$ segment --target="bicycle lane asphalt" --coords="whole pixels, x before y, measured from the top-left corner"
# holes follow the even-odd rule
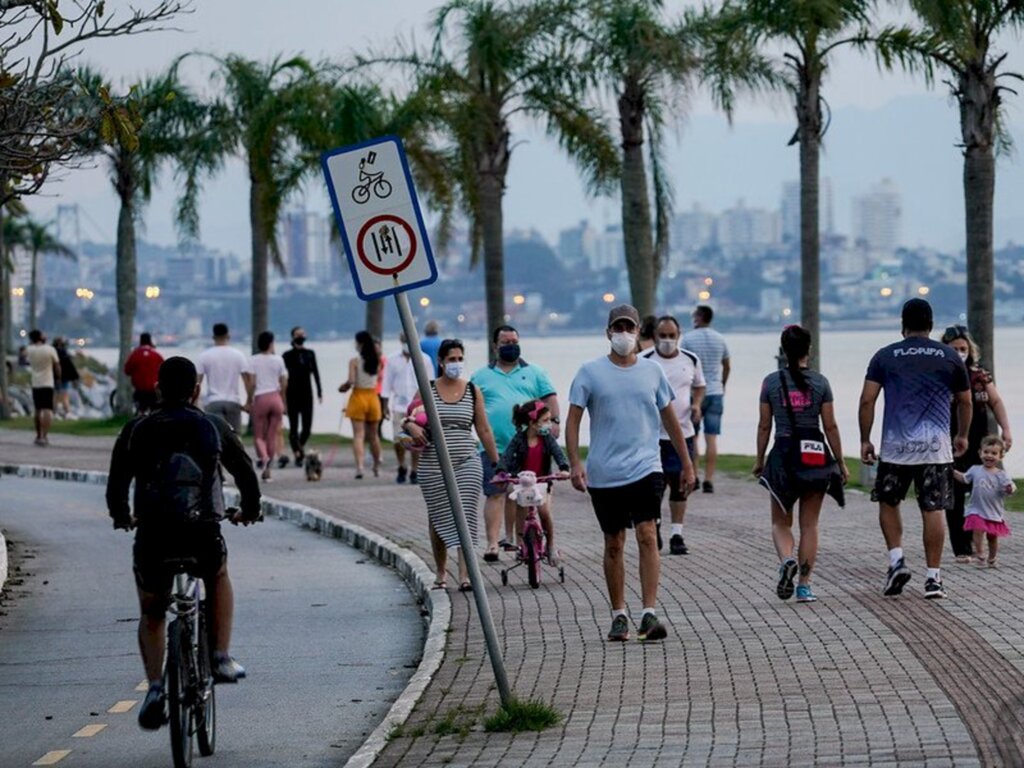
[[[249,678],[236,686],[218,686],[217,767],[338,766],[356,751],[407,684],[423,648],[423,625],[415,599],[398,576],[361,553],[283,522],[270,520],[246,529],[224,526],[237,602],[232,653],[248,668]],[[136,645],[137,605],[131,568],[131,535],[113,531],[105,512],[102,486],[3,477],[0,481],[0,523],[16,545],[14,564],[22,567],[11,575],[0,609],[0,762],[6,768],[43,764],[66,766],[169,766],[169,732],[144,733],[135,719],[144,693],[136,688],[144,680]]]

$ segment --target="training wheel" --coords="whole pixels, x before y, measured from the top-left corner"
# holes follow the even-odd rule
[[[565,571],[564,567],[560,567],[559,570],[559,578],[561,583],[565,583]]]
[[[503,586],[507,586],[508,582],[508,574],[507,570],[503,570],[499,573],[501,573],[501,581]]]

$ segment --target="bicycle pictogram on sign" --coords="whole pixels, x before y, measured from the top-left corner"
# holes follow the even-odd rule
[[[361,228],[356,239],[356,248],[359,259],[366,268],[379,275],[395,275],[404,270],[413,260],[417,251],[417,241],[413,227],[406,220],[393,215],[383,214],[374,217],[365,222]]]
[[[358,204],[362,205],[369,201],[372,191],[379,199],[384,199],[390,196],[392,192],[392,185],[384,177],[384,172],[371,170],[377,158],[377,153],[371,150],[368,154],[359,161],[359,184],[354,187],[351,192],[353,200]]]

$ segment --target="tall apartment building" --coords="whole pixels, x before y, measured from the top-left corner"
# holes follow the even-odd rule
[[[900,192],[892,180],[887,178],[877,184],[866,194],[855,198],[853,202],[852,219],[852,231],[855,242],[865,247],[871,252],[880,256],[892,255],[900,244],[901,232],[902,205]]]
[[[769,246],[779,243],[779,214],[775,211],[753,208],[747,208],[741,199],[734,207],[723,211],[718,220],[717,233],[717,244],[725,250]]]
[[[800,181],[790,181],[783,184],[780,206],[781,230],[781,238],[784,243],[799,243],[800,237]],[[830,178],[822,178],[819,183],[819,231],[821,236],[831,235],[835,233],[834,201],[832,184]]]

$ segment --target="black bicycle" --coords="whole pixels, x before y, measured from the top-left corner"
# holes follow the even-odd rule
[[[198,565],[194,559],[169,560],[169,565],[175,572],[171,611],[175,617],[168,626],[168,641],[164,677],[164,687],[167,697],[172,753],[175,768],[190,768],[193,755],[193,743],[197,744],[201,756],[211,756],[215,749],[216,703],[208,631],[208,607],[201,580],[193,575]]]

